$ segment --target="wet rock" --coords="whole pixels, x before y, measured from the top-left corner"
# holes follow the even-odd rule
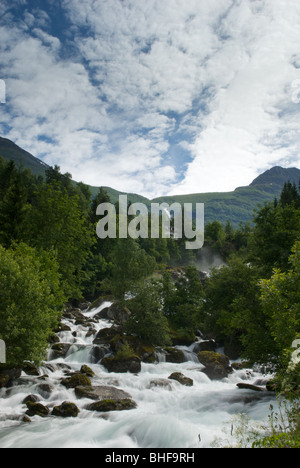
[[[210,351],[203,351],[198,353],[198,359],[201,364],[206,367],[201,371],[204,373],[212,380],[220,380],[227,377],[232,370],[229,364],[229,360],[228,356],[218,353]]]
[[[90,352],[89,358],[90,362],[94,363],[95,364],[102,360],[108,352],[109,350],[109,345],[94,345]]]
[[[57,359],[61,357],[63,358],[66,357],[67,354],[71,346],[71,344],[69,343],[56,343],[52,345],[51,352],[51,358],[53,359]]]
[[[91,368],[86,365],[82,365],[80,371],[81,374],[84,374],[88,376],[89,377],[94,377],[95,375],[95,373],[93,372]]]
[[[104,400],[96,402],[86,406],[86,410],[87,409],[91,411],[101,412],[120,411],[135,409],[137,405],[133,400],[129,399],[116,400],[106,399],[108,400]]]
[[[90,387],[92,386],[90,378],[86,375],[79,373],[74,373],[73,375],[67,378],[62,380],[61,384],[67,388],[69,389],[71,388],[75,388],[81,386],[86,387]]]
[[[48,407],[41,404],[42,403],[27,402],[26,407],[27,405],[28,410],[26,411],[26,415],[31,417],[34,416],[47,417],[50,413],[50,411]]]
[[[261,392],[265,390],[263,388],[252,384],[244,383],[237,383],[237,387],[241,389],[245,389],[254,391]]]
[[[216,350],[216,342],[213,340],[204,340],[206,341],[196,342],[193,348],[193,352],[197,354],[200,352],[205,351],[211,351],[215,352]]]
[[[173,373],[168,377],[169,379],[178,381],[181,385],[188,386],[193,386],[193,380],[185,376],[181,373],[180,372],[177,372]]]
[[[169,389],[167,390],[172,390],[172,386],[170,381],[168,379],[158,378],[159,379],[154,379],[150,381],[149,386],[149,388],[158,387],[163,387]]]
[[[55,416],[64,418],[73,417],[77,417],[80,411],[76,405],[74,403],[70,402],[64,402],[59,406],[55,406],[52,411],[52,415]]]
[[[110,357],[102,359],[101,363],[109,372],[124,373],[130,372],[131,373],[139,373],[141,370],[141,359],[136,356],[126,358]]]
[[[56,333],[67,331],[71,331],[71,328],[67,325],[63,323],[60,323],[54,331]]]
[[[112,339],[117,335],[119,334],[119,330],[113,327],[111,328],[105,328],[100,330],[96,336],[93,342],[93,344],[109,344]]]
[[[82,386],[82,387],[75,387],[75,393],[78,398],[88,398],[94,400],[106,400],[110,399],[114,400],[131,399],[131,395],[124,391],[115,387],[111,386],[101,386],[87,387]]]
[[[35,365],[29,362],[26,362],[22,369],[26,374],[26,375],[33,376],[40,376],[40,372],[39,368]]]
[[[37,390],[38,392],[43,398],[48,399],[53,391],[54,391],[54,387],[51,385],[47,383],[42,383],[37,386]]]
[[[40,398],[38,395],[31,394],[27,396],[26,396],[24,400],[22,401],[22,405],[23,404],[27,405],[28,402],[35,403],[39,402]]]
[[[5,364],[1,364],[0,367],[0,388],[8,387],[12,386],[14,381],[20,378],[20,377],[22,373],[22,369],[11,366]]]
[[[187,360],[182,350],[176,348],[170,347],[166,347],[168,348],[164,348],[166,358],[166,362],[171,363],[182,363],[187,361]]]

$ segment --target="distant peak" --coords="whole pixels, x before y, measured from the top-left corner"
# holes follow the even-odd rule
[[[291,181],[289,182],[298,184],[300,180],[300,170],[296,168],[283,168],[279,166],[275,166],[257,177],[249,186],[274,185],[278,185],[283,186],[285,182]]]

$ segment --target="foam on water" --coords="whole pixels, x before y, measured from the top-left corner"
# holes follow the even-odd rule
[[[234,371],[228,378],[221,381],[212,381],[200,370],[204,369],[190,349],[181,347],[189,361],[181,364],[166,363],[161,353],[159,363],[151,364],[142,363],[142,371],[138,375],[110,373],[101,365],[93,363],[91,353],[93,337],[85,337],[88,327],[74,325],[73,320],[63,320],[72,330],[59,333],[61,342],[71,343],[67,357],[51,361],[51,368],[44,366],[41,371],[48,375],[46,381],[51,387],[51,393],[43,396],[38,389],[43,381],[23,374],[21,385],[8,390],[2,389],[0,395],[0,448],[73,448],[199,448],[210,447],[216,437],[224,438],[223,428],[228,426],[233,415],[245,413],[254,421],[260,421],[268,416],[270,403],[274,403],[274,395],[267,392],[254,393],[248,390],[241,390],[236,387],[237,382],[246,381],[252,384],[262,375],[252,370],[244,370]],[[60,384],[65,375],[59,363],[67,364],[73,371],[80,370],[82,364],[88,364],[97,375],[92,380],[93,385],[112,385],[129,393],[137,404],[137,408],[133,410],[100,414],[86,410],[85,406],[92,401],[85,399],[77,399],[74,389],[67,389]],[[76,419],[62,419],[50,416],[44,419],[34,416],[31,423],[20,423],[17,418],[26,411],[26,407],[22,402],[28,394],[40,394],[40,402],[51,409],[65,401],[74,401],[81,411]],[[186,387],[168,378],[172,372],[180,372],[194,381],[193,387]],[[111,326],[111,322],[102,319],[93,325],[97,331]],[[88,317],[94,317],[111,303],[105,303],[100,307],[84,314]]]

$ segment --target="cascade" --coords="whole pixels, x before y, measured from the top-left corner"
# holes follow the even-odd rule
[[[65,357],[53,357],[49,352],[48,359],[41,368],[41,376],[37,377],[27,375],[23,372],[21,377],[14,387],[0,390],[0,448],[87,448],[91,447],[112,448],[203,448],[210,447],[216,438],[224,439],[224,428],[230,427],[232,417],[240,413],[246,413],[252,422],[264,420],[269,413],[270,402],[274,405],[274,394],[267,392],[256,392],[238,389],[236,383],[243,381],[254,383],[263,378],[270,378],[250,369],[236,370],[225,379],[218,381],[213,381],[202,372],[203,368],[193,351],[194,347],[177,346],[184,354],[187,361],[179,364],[166,362],[166,354],[161,350],[156,351],[157,363],[142,363],[141,373],[135,374],[110,373],[98,362],[111,351],[108,346],[96,346],[92,343],[96,333],[113,325],[112,321],[97,318],[98,314],[112,304],[108,302],[90,311],[86,310],[82,311],[84,316],[92,320],[93,334],[89,333],[91,324],[75,324],[75,320],[63,318],[64,330],[56,333],[61,342],[69,346]],[[79,371],[83,364],[87,364],[96,375],[92,379],[92,386],[112,386],[127,392],[137,404],[136,408],[126,411],[113,411],[103,414],[87,410],[88,398],[77,398],[74,389],[65,388],[60,382],[65,378],[66,366],[73,371]],[[20,416],[27,410],[23,402],[24,398],[32,394],[37,395],[40,403],[47,406],[51,409],[65,401],[75,402],[80,411],[78,417],[65,419],[52,416],[45,417],[33,416],[30,423],[20,422]],[[185,386],[168,377],[176,371],[193,380],[193,386]],[[229,442],[224,440],[224,446]]]

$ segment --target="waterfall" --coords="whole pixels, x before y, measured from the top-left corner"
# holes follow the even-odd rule
[[[111,304],[107,302],[96,309],[82,312],[85,317],[93,319],[93,323],[76,325],[75,320],[64,318],[65,331],[57,333],[61,343],[69,344],[69,348],[65,358],[58,357],[45,363],[41,369],[42,378],[30,376],[23,373],[17,385],[11,388],[0,390],[0,448],[71,448],[75,447],[86,448],[203,448],[210,447],[216,437],[224,440],[223,428],[230,427],[230,418],[239,413],[246,413],[252,421],[259,421],[268,417],[270,401],[274,404],[274,395],[267,392],[257,393],[236,388],[237,382],[246,381],[252,384],[263,377],[260,373],[251,369],[234,371],[229,377],[220,381],[212,381],[202,372],[203,368],[193,350],[194,345],[189,347],[179,346],[186,358],[186,362],[178,364],[166,362],[166,353],[160,349],[156,351],[157,363],[143,363],[140,374],[127,374],[110,373],[98,363],[109,350],[109,346],[93,346],[93,338],[98,331],[112,326],[112,321],[96,318],[100,312]],[[88,364],[95,374],[92,380],[92,386],[114,386],[130,394],[138,406],[134,410],[105,413],[105,418],[86,409],[89,400],[77,398],[73,389],[67,389],[60,383],[66,375],[66,368],[78,372],[83,364]],[[74,402],[80,410],[79,417],[66,419],[51,416],[44,418],[34,416],[31,423],[20,422],[19,417],[27,411],[23,401],[26,396],[35,394],[41,404],[46,405],[51,409],[65,401]],[[193,380],[193,386],[188,387],[168,378],[175,372],[179,372]],[[94,336],[89,333],[92,324]]]

